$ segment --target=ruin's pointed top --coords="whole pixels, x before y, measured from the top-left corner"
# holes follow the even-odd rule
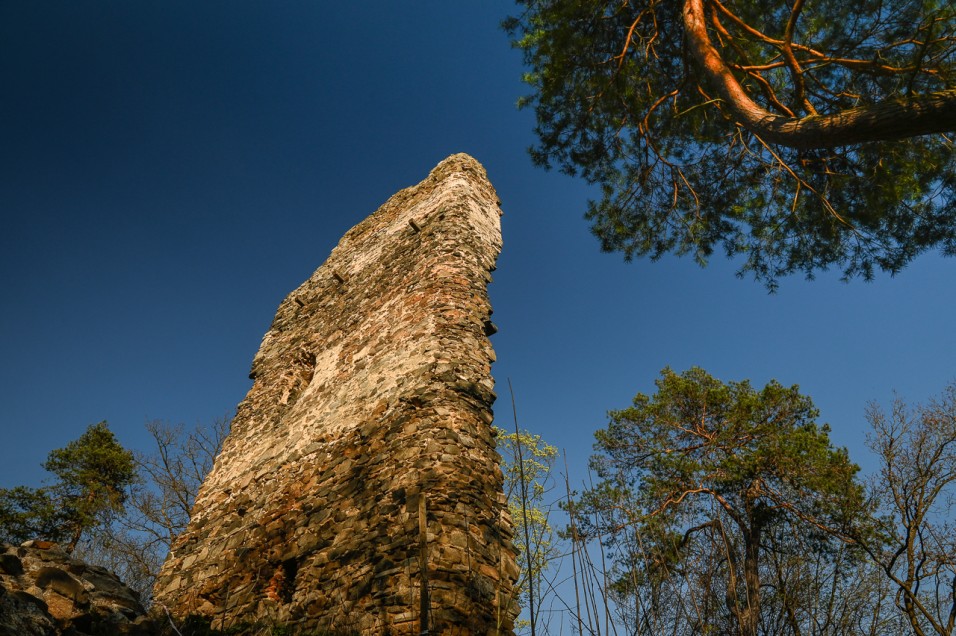
[[[429,176],[442,175],[452,172],[461,170],[468,171],[475,171],[480,175],[482,179],[487,180],[487,174],[481,163],[471,156],[465,153],[456,153],[447,157],[437,164],[431,172]]]
[[[456,163],[473,164],[482,165],[473,157],[466,153],[455,153],[450,155],[440,162],[436,167],[439,167],[447,163]]]
[[[455,175],[461,175],[469,182],[483,191],[488,198],[500,205],[496,191],[491,183],[484,167],[473,157],[465,153],[456,153],[447,157],[437,164],[429,173],[427,178],[416,186],[407,189],[398,195],[413,191],[423,187],[434,187],[440,182],[450,179]],[[501,216],[501,211],[497,208],[497,214]]]

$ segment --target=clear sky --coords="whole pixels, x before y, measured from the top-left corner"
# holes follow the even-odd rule
[[[465,151],[483,163],[502,200],[504,248],[490,292],[500,332],[494,336],[501,426],[512,426],[506,379],[514,382],[520,423],[567,451],[575,484],[583,478],[594,430],[606,424],[606,410],[627,407],[636,391],[650,392],[661,368],[700,365],[719,378],[799,384],[833,426],[833,438],[866,466],[864,405],[899,395],[922,402],[956,379],[954,260],[926,254],[896,277],[844,284],[835,276],[784,279],[776,296],[751,280],[734,277],[738,264],[718,258],[706,269],[676,258],[626,264],[618,254],[602,254],[582,217],[591,190],[583,183],[532,167],[525,149],[533,143],[533,113],[515,110],[523,64],[498,25],[515,8],[504,0],[385,2],[246,1],[56,2],[0,2],[0,428],[0,487],[41,483],[43,458],[103,418],[125,445],[148,451],[145,421],[209,422],[233,409],[249,388],[248,367],[281,299],[322,263],[341,236],[399,189],[419,182],[439,160]]]

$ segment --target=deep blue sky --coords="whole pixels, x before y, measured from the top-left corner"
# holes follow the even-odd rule
[[[815,399],[836,440],[866,465],[864,407],[869,400],[890,401],[894,390],[914,401],[926,400],[956,378],[954,260],[926,254],[897,277],[843,284],[834,276],[785,280],[773,297],[754,281],[734,278],[737,264],[717,259],[705,270],[686,260],[624,263],[618,254],[601,254],[582,217],[589,190],[583,183],[532,167],[525,150],[532,142],[533,114],[515,110],[523,66],[497,24],[514,8],[504,0],[385,2],[51,2],[0,2],[0,391],[0,487],[40,483],[45,454],[79,436],[88,424],[107,419],[124,445],[149,450],[142,426],[148,420],[207,424],[233,408],[249,389],[248,368],[280,300],[321,264],[343,233],[401,188],[419,182],[438,161],[455,152],[468,152],[484,164],[503,202],[504,249],[491,291],[499,332],[494,338],[501,424],[511,427],[507,378],[515,385],[521,424],[567,450],[575,482],[581,480],[596,428],[606,425],[605,411],[628,406],[635,391],[650,391],[661,368],[699,365],[721,378],[797,384]]]

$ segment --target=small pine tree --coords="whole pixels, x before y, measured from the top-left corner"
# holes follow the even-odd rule
[[[21,487],[0,490],[0,539],[21,542],[30,538],[43,538],[66,543],[65,550],[71,554],[84,533],[104,522],[105,514],[123,512],[128,488],[136,479],[136,467],[133,454],[121,446],[104,421],[90,426],[81,437],[64,447],[51,452],[43,466],[57,478],[50,486],[36,489]]]

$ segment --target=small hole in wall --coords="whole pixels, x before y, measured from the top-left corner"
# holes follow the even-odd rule
[[[293,593],[295,589],[295,579],[298,567],[295,559],[288,559],[282,562],[281,566],[284,571],[285,575],[281,590],[279,590],[279,595],[283,602],[288,603],[292,601]]]

